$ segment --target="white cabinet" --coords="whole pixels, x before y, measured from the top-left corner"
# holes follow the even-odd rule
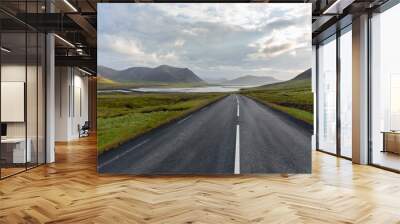
[[[25,109],[24,111],[25,91],[25,82],[6,82],[2,81],[1,84],[1,122],[24,122],[24,115]]]

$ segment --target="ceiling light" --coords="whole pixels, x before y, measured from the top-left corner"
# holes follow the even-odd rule
[[[64,3],[68,5],[74,12],[78,12],[78,11],[68,0],[64,0]]]
[[[77,48],[76,51],[78,54],[79,55],[83,55],[84,51],[83,53],[83,49],[79,48]]]
[[[75,45],[74,45],[70,42],[60,36],[56,34],[53,35],[62,41],[66,44],[73,48],[75,48]]]
[[[326,14],[330,13],[332,9],[336,9],[337,5],[340,1],[341,0],[337,0],[332,4],[325,10],[324,11],[322,14]]]
[[[3,51],[7,53],[10,53],[12,51],[6,48],[2,47],[1,46],[1,51]]]

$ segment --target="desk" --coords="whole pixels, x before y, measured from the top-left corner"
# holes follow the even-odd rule
[[[31,139],[28,138],[27,141],[28,143],[25,152],[25,138],[4,138],[6,139],[1,139],[2,150],[2,159],[6,159],[6,163],[12,163],[17,164],[22,163],[31,162]]]
[[[400,131],[385,131],[387,132],[382,132],[383,134],[383,151],[381,152],[390,152],[398,154],[400,154]]]

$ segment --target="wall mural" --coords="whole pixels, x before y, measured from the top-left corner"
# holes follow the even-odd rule
[[[313,94],[311,90],[311,4],[231,3],[184,4],[180,3],[157,4],[139,3],[116,4],[100,3],[98,9],[98,172],[103,173],[126,174],[242,174],[265,173],[311,173],[311,141],[313,118]]]

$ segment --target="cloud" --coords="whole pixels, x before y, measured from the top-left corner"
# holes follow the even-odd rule
[[[184,45],[185,41],[181,39],[177,39],[174,44],[175,47],[182,47]]]
[[[271,75],[281,79],[286,79],[295,76],[297,71],[305,70],[311,66],[311,47],[311,9],[309,4],[182,4],[109,4],[103,3],[98,5],[98,63],[117,69],[121,69],[134,66],[157,66],[161,64],[169,64],[175,66],[188,67],[201,77],[218,77],[233,78],[246,74]]]
[[[262,43],[257,43],[251,44],[249,45],[255,48],[258,48],[257,52],[247,55],[252,59],[267,59],[275,57],[288,52],[295,55],[295,49],[299,47],[299,43],[298,45],[295,41],[287,40],[276,40],[276,38],[272,37]]]
[[[295,43],[293,42],[285,42],[287,43],[278,44],[274,44],[266,45],[262,51],[267,55],[271,57],[274,56],[287,52],[295,48]]]
[[[140,42],[134,39],[130,38],[129,39],[116,35],[112,35],[108,34],[106,35],[102,35],[99,42],[101,43],[99,47],[102,49],[102,52],[107,51],[106,55],[107,54],[113,54],[116,60],[123,58],[125,62],[127,62],[149,66],[157,65],[162,64],[168,64],[175,63],[178,59],[176,55],[173,51],[157,52],[148,53],[144,51],[143,47]],[[178,41],[177,44],[181,44],[183,47],[183,42]]]

